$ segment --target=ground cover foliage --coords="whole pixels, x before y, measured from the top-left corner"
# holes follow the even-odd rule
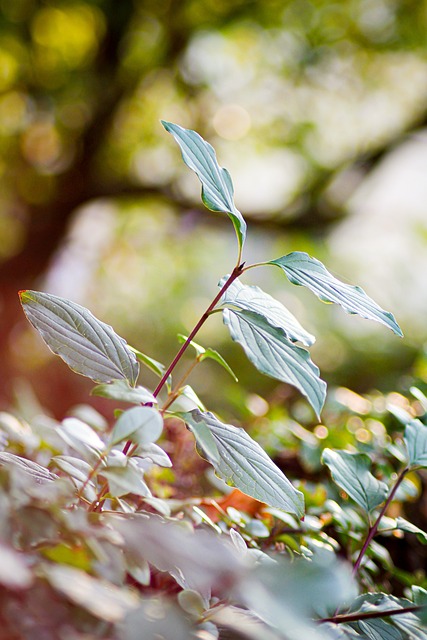
[[[111,399],[116,411],[112,425],[88,405],[75,406],[61,423],[41,414],[28,420],[3,412],[0,422],[4,451],[0,453],[1,559],[0,638],[98,638],[128,640],[140,638],[238,638],[281,640],[350,638],[404,640],[427,638],[427,582],[422,565],[427,534],[413,505],[422,493],[423,470],[427,465],[427,399],[421,387],[414,385],[408,398],[398,394],[360,397],[345,389],[334,390],[326,402],[326,386],[307,349],[315,340],[288,310],[261,289],[241,282],[256,266],[281,268],[290,285],[305,286],[323,301],[341,305],[344,310],[378,322],[402,336],[394,315],[380,308],[362,289],[338,281],[317,259],[299,251],[251,266],[244,263],[245,220],[234,204],[232,178],[218,163],[213,148],[195,132],[165,121],[164,126],[179,145],[184,161],[201,180],[203,201],[208,209],[229,215],[237,237],[237,259],[233,270],[219,282],[219,292],[188,336],[179,336],[180,348],[168,367],[128,344],[111,327],[71,300],[36,291],[19,292],[25,315],[47,344],[72,370],[96,382],[92,394]],[[207,410],[188,380],[194,369],[200,377],[208,359],[235,375],[220,354],[193,341],[202,325],[217,313],[257,370],[297,389],[321,422],[314,430],[278,403],[248,433]],[[204,496],[174,492],[174,465],[180,461],[164,434],[174,429],[193,440],[201,457],[200,475],[212,468],[210,487]],[[392,550],[410,539],[412,559],[401,566]],[[155,389],[145,388],[142,367],[159,376]],[[285,472],[289,459],[299,462],[301,474]],[[182,355],[192,349],[194,360],[182,371]]]

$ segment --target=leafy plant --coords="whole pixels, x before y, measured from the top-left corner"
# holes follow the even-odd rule
[[[310,499],[310,492],[290,481],[247,431],[225,423],[206,409],[186,379],[205,360],[211,358],[235,376],[221,355],[194,342],[197,333],[211,315],[221,312],[230,334],[260,372],[298,388],[319,418],[326,398],[326,387],[308,351],[314,340],[287,308],[258,287],[243,284],[239,279],[251,269],[263,266],[280,267],[292,284],[309,287],[322,301],[338,303],[345,311],[380,322],[402,336],[393,315],[381,309],[362,289],[338,281],[319,261],[299,251],[262,263],[246,265],[243,259],[247,223],[234,204],[231,176],[217,162],[213,148],[196,133],[171,123],[162,123],[179,144],[185,163],[199,176],[203,201],[210,210],[229,215],[236,234],[238,248],[236,266],[219,282],[219,292],[188,335],[168,367],[130,346],[108,326],[78,304],[44,292],[20,291],[24,313],[48,345],[72,369],[98,383],[93,394],[137,406],[118,411],[114,425],[80,414],[65,418],[59,425],[45,419],[29,426],[5,414],[1,426],[18,450],[1,453],[3,502],[8,505],[8,524],[4,530],[4,563],[14,570],[0,575],[0,581],[11,590],[12,609],[21,600],[33,611],[35,599],[43,597],[62,603],[56,627],[65,629],[71,622],[76,632],[103,638],[217,638],[224,627],[237,637],[262,638],[427,638],[420,615],[427,597],[424,587],[414,585],[411,601],[381,593],[358,595],[359,586],[369,586],[371,555],[382,556],[374,538],[387,518],[385,513],[409,473],[427,465],[427,426],[408,416],[405,439],[407,453],[405,462],[393,483],[378,478],[371,472],[371,458],[365,453],[325,449],[322,455],[335,483],[357,505],[355,513],[329,498],[321,507],[335,526],[335,538],[328,533],[315,509],[304,518],[304,495]],[[155,469],[172,467],[170,458],[160,445],[164,421],[177,420],[193,433],[198,450],[223,482],[224,491],[230,485],[249,497],[243,509],[218,501],[211,504],[168,500],[154,495]],[[141,363],[160,378],[153,391],[137,384]],[[195,351],[195,359],[175,383],[175,371],[188,347]],[[29,436],[33,437],[42,460],[49,456],[53,472],[30,458]],[[5,613],[10,637],[24,635],[24,625]],[[337,538],[346,540],[350,565],[337,559]],[[418,532],[410,522],[397,517],[390,530]],[[45,621],[32,619],[32,624],[47,634]],[[252,517],[244,509],[255,506]],[[284,549],[294,558],[285,559]]]

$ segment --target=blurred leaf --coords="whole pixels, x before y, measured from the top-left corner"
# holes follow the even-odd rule
[[[192,616],[197,618],[201,616],[204,612],[206,608],[203,600],[198,592],[190,589],[182,590],[178,595],[178,602],[182,609],[188,613]]]
[[[108,382],[125,378],[133,386],[138,376],[139,368],[135,355],[128,349],[125,340],[117,335],[110,326],[98,320],[84,307],[60,297],[40,292],[26,290],[19,293],[24,311],[30,323],[34,326],[50,349],[62,358],[72,370],[97,382]]]
[[[193,341],[190,341],[190,345],[195,349],[198,360],[201,362],[206,359],[211,359],[215,361],[219,364],[230,374],[233,379],[237,382],[238,380],[231,368],[222,356],[215,350],[211,348],[206,349],[200,345]],[[178,338],[181,343],[185,343],[188,337],[182,334],[178,334]]]
[[[427,533],[412,523],[401,517],[397,517],[396,520],[396,528],[406,532],[415,534],[418,540],[423,544],[427,544]]]
[[[23,554],[16,551],[3,543],[0,543],[0,584],[7,589],[16,590],[27,589],[32,585],[34,578],[32,573],[27,563]]]
[[[117,625],[118,629],[118,640],[187,640],[198,637],[194,634],[194,628],[184,616],[181,610],[170,601],[165,598],[157,596],[152,598],[147,598],[140,602],[138,609],[129,613],[124,620]]]
[[[392,329],[399,336],[403,335],[393,315],[383,310],[359,287],[343,283],[330,274],[320,261],[303,252],[293,252],[268,263],[282,268],[291,283],[307,287],[317,295],[322,301],[337,303],[348,313],[357,314],[364,318],[377,321]]]
[[[115,497],[120,497],[127,494],[132,493],[139,496],[146,497],[151,496],[151,492],[142,477],[142,473],[134,463],[133,459],[128,459],[126,467],[120,466],[111,466],[102,469],[102,476],[107,477],[109,488],[109,493]]]
[[[32,461],[8,452],[0,452],[0,466],[7,465],[29,476],[38,484],[43,484],[54,480],[58,478],[58,476],[42,466]]]
[[[78,569],[61,565],[45,565],[44,570],[46,577],[52,586],[75,604],[83,608],[99,619],[114,623],[124,618],[130,611],[138,606],[139,599],[135,592],[123,587],[119,587],[109,582],[95,578]]]
[[[163,428],[163,420],[161,414],[155,409],[151,407],[134,407],[121,414],[116,423],[111,434],[111,444],[114,445],[125,440],[130,440],[137,444],[145,445],[156,441],[161,435]]]
[[[205,411],[206,409],[203,403],[198,396],[194,390],[190,385],[186,385],[179,390],[179,395],[169,407],[168,411],[177,413],[189,411],[195,408]]]
[[[409,461],[409,465],[411,468],[418,467],[427,467],[427,426],[417,419],[411,419],[406,425],[404,439],[408,451]]]
[[[240,253],[242,249],[246,235],[246,223],[234,204],[233,196],[234,190],[230,176],[227,170],[218,165],[215,152],[212,146],[208,143],[196,132],[169,122],[162,121],[164,128],[171,133],[180,147],[184,163],[196,173],[202,184],[202,199],[206,207],[213,211],[227,213],[232,220],[237,236]]]
[[[52,462],[54,462],[58,468],[71,477],[81,482],[85,482],[92,471],[92,467],[85,461],[72,456],[67,456],[56,456],[52,458]]]
[[[235,280],[225,293],[221,300],[220,308],[228,308],[232,310],[252,311],[264,317],[269,324],[283,330],[289,340],[293,342],[298,341],[307,346],[311,346],[315,341],[315,337],[306,331],[292,313],[283,305],[277,300],[257,287],[244,285],[237,280]],[[220,281],[220,287],[225,283],[226,277]]]
[[[85,453],[87,449],[98,454],[105,449],[105,444],[94,430],[88,425],[77,418],[65,418],[58,427],[57,431],[68,445],[81,453]]]
[[[320,379],[318,367],[311,361],[308,351],[296,345],[288,339],[286,333],[280,328],[271,324],[267,318],[260,314],[252,311],[233,311],[229,309],[223,309],[223,316],[224,324],[229,328],[232,339],[241,345],[249,359],[259,371],[269,376],[295,386],[308,400],[319,417],[326,397],[326,384]]]
[[[366,511],[369,512],[381,504],[386,500],[388,493],[388,488],[385,483],[376,479],[369,470],[371,466],[370,458],[364,454],[355,454],[344,451],[325,449],[322,456],[322,460],[330,469],[333,480],[360,506]]]
[[[105,397],[118,401],[127,402],[135,404],[146,404],[151,403],[155,404],[157,401],[150,391],[141,386],[131,387],[127,380],[116,380],[109,383],[105,383],[92,388],[91,395]]]
[[[215,469],[219,477],[249,495],[270,505],[302,516],[304,509],[303,497],[301,492],[297,491],[286,477],[267,455],[261,447],[243,430],[228,424],[223,424],[211,413],[202,413],[196,409],[182,416],[195,436],[198,443]],[[207,435],[209,429],[212,439]]]

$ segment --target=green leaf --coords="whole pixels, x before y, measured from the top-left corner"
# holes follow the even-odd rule
[[[163,422],[160,412],[151,407],[134,407],[121,414],[114,427],[111,436],[111,444],[114,445],[125,440],[130,440],[137,444],[145,445],[154,442],[160,437],[163,427]]]
[[[272,461],[260,446],[243,430],[228,424],[222,424],[211,412],[203,413],[198,410],[194,410],[182,416],[219,477],[248,495],[269,505],[302,516],[304,509],[303,497],[301,492],[297,491],[283,473]],[[209,429],[212,439],[207,435]]]
[[[134,457],[147,458],[156,465],[169,468],[172,467],[172,463],[169,457],[163,449],[157,445],[153,443],[149,443],[142,445],[138,445],[137,449],[133,452],[132,456]]]
[[[110,326],[98,320],[85,308],[68,300],[50,294],[27,290],[19,293],[24,311],[29,321],[39,333],[49,348],[62,359],[72,370],[97,382],[109,382],[119,379],[127,379],[131,385],[135,384],[140,369],[135,356],[128,348],[125,340],[117,335]]]
[[[141,386],[131,387],[127,380],[116,380],[111,382],[98,385],[91,390],[91,395],[103,397],[118,401],[131,403],[134,404],[140,404],[157,403],[157,401],[150,391]]]
[[[427,533],[412,523],[401,517],[396,517],[396,528],[405,532],[412,533],[416,535],[418,540],[423,544],[427,544]]]
[[[264,316],[253,311],[233,311],[229,309],[223,309],[223,322],[229,329],[232,339],[241,345],[249,359],[259,371],[269,376],[295,386],[308,400],[319,417],[326,397],[326,383],[320,379],[318,367],[311,360],[308,352],[303,348],[297,346],[289,340],[283,329],[270,324]]]
[[[315,337],[306,331],[295,317],[284,305],[256,286],[249,286],[241,284],[240,280],[235,280],[225,293],[221,300],[220,308],[227,308],[234,310],[252,311],[264,317],[270,325],[277,327],[283,330],[289,340],[293,342],[299,341],[306,346],[311,346],[315,341]],[[229,277],[228,275],[220,281],[219,285],[222,286]]]
[[[322,301],[340,304],[347,313],[359,315],[364,318],[378,321],[393,330],[397,335],[402,336],[402,332],[393,315],[383,310],[359,287],[343,283],[330,274],[321,262],[303,252],[292,252],[268,263],[281,267],[292,284],[305,286],[315,293]]]
[[[128,349],[135,354],[137,360],[144,364],[144,365],[159,377],[162,377],[166,369],[164,365],[156,360],[150,357],[131,346],[127,345]]]
[[[218,165],[215,152],[212,146],[208,143],[196,132],[169,122],[161,121],[164,127],[174,138],[180,147],[183,159],[186,165],[196,173],[202,185],[202,200],[207,208],[216,212],[224,212],[228,214],[234,226],[238,241],[240,253],[242,249],[246,235],[246,222],[235,206],[233,198],[234,192],[231,178],[227,170]]]
[[[364,454],[356,454],[338,450],[333,450],[326,448],[322,455],[322,460],[328,467],[336,484],[340,487],[360,506],[366,511],[369,512],[384,502],[388,494],[388,487],[384,482],[380,481],[373,476],[370,471],[371,462],[368,456]]]
[[[410,468],[421,467],[427,467],[427,426],[417,419],[412,419],[406,424],[405,431],[404,440],[408,451],[409,463]]]
[[[231,376],[237,383],[238,379],[231,368],[222,356],[215,350],[211,348],[206,349],[200,345],[193,341],[190,341],[190,345],[194,348],[196,352],[196,356],[199,362],[201,362],[206,359],[211,359],[215,361],[223,367]],[[181,343],[185,343],[188,337],[182,334],[178,334],[178,339]]]

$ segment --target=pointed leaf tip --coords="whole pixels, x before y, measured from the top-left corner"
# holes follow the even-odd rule
[[[181,149],[182,157],[186,165],[196,173],[202,185],[202,200],[206,207],[213,211],[227,213],[234,226],[239,246],[240,254],[246,237],[246,223],[243,217],[234,204],[234,189],[230,175],[226,169],[219,166],[214,148],[200,136],[197,132],[163,120],[161,122],[166,131],[172,134]]]
[[[391,329],[394,333],[402,338],[403,334],[392,313],[384,310],[359,287],[341,282],[330,273],[320,261],[303,252],[296,251],[269,262],[270,264],[280,267],[285,273],[291,284],[308,287],[321,301],[339,304],[347,313],[360,315],[361,317],[379,322]]]

